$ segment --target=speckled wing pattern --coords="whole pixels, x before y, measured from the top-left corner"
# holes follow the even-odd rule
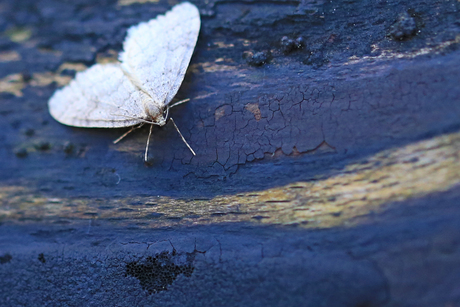
[[[165,14],[149,21],[130,28],[124,43],[124,51],[120,56],[120,60],[125,71],[136,79],[135,83],[148,93],[159,106],[166,105],[174,98],[182,82],[194,49],[200,29],[200,17],[198,9],[188,2],[184,2]]]
[[[176,6],[167,13],[149,21],[130,28],[124,44],[124,51],[120,56],[121,63],[111,64],[97,64],[82,72],[77,73],[76,77],[65,87],[57,91],[50,99],[48,104],[51,115],[58,121],[69,126],[110,128],[131,126],[148,120],[144,104],[153,102],[160,107],[168,104],[176,94],[183,79],[195,46],[200,26],[200,19],[198,9],[193,5],[186,2]],[[147,94],[151,99],[146,99]]]

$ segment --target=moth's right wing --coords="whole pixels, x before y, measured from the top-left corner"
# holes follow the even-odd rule
[[[66,125],[80,127],[93,127],[110,128],[131,126],[140,123],[142,118],[146,118],[146,114],[143,107],[142,100],[142,94],[123,72],[119,64],[97,64],[84,71],[77,73],[76,77],[65,87],[55,92],[48,102],[50,113],[56,120]]]
[[[190,3],[184,2],[177,5],[169,12],[147,22],[143,22],[129,29],[123,47],[124,51],[119,56],[123,68],[131,77],[137,85],[148,93],[155,103],[166,106],[176,94],[183,80],[198,38],[200,27],[200,15],[197,7]]]

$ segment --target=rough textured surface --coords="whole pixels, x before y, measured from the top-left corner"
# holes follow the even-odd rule
[[[37,306],[61,304],[109,305],[126,306],[207,306],[211,305],[234,306],[235,302],[242,305],[265,306],[307,305],[318,306],[457,306],[459,301],[458,286],[460,282],[460,228],[458,206],[460,195],[457,189],[412,201],[389,204],[385,214],[363,218],[367,223],[356,227],[342,227],[319,230],[307,230],[299,228],[261,227],[250,225],[223,225],[153,229],[140,226],[118,227],[116,221],[107,222],[94,220],[85,223],[69,221],[66,225],[3,225],[0,229],[2,240],[2,250],[9,251],[11,258],[8,263],[0,264],[0,288],[3,292],[0,298],[1,306]],[[148,257],[174,254],[183,256],[176,264],[183,265],[192,259],[194,269],[191,276],[179,275],[166,290],[149,295],[137,278],[125,274],[132,263],[148,264]],[[164,270],[151,272],[149,268],[145,272],[164,276]]]
[[[191,64],[177,98],[192,98],[172,112],[174,119],[198,155],[193,158],[170,124],[155,130],[152,143],[153,165],[145,168],[141,159],[148,131],[142,128],[117,145],[111,142],[127,130],[80,129],[62,126],[49,116],[46,103],[52,93],[85,67],[115,59],[121,48],[128,27],[167,11],[167,3],[125,1],[28,1],[3,1],[0,5],[0,237],[0,305],[111,305],[141,306],[226,305],[276,306],[287,305],[338,306],[460,306],[459,281],[460,219],[458,206],[460,174],[460,70],[460,3],[456,1],[403,1],[289,2],[285,1],[197,2],[203,23]],[[147,268],[141,280],[127,273],[128,265]],[[192,274],[179,274],[174,266],[192,265]],[[146,276],[170,276],[161,281]],[[149,293],[165,284],[167,290]],[[160,265],[151,259],[165,256]]]
[[[458,126],[458,45],[456,17],[458,2],[421,3],[411,8],[415,17],[424,27],[413,39],[401,42],[388,38],[388,32],[405,6],[403,1],[374,6],[374,2],[353,2],[336,8],[326,4],[275,5],[270,3],[256,4],[216,4],[208,10],[201,5],[203,26],[191,67],[178,97],[193,99],[172,113],[180,129],[198,154],[193,158],[171,125],[155,130],[151,145],[155,169],[144,169],[141,158],[147,133],[144,128],[115,146],[110,143],[125,131],[88,130],[60,126],[48,114],[46,102],[58,85],[68,82],[71,69],[82,70],[69,62],[91,64],[96,59],[101,62],[120,51],[127,27],[165,11],[166,7],[153,4],[122,6],[111,3],[104,7],[44,1],[18,7],[6,1],[5,12],[18,11],[13,15],[4,14],[4,31],[30,32],[28,40],[17,43],[4,38],[5,57],[11,60],[0,63],[4,90],[1,112],[5,118],[1,125],[4,140],[2,168],[7,175],[2,179],[16,185],[20,179],[39,190],[53,188],[53,193],[98,196],[104,193],[99,184],[84,186],[107,169],[119,173],[122,178],[116,188],[123,193],[140,194],[147,190],[157,194],[218,194],[223,187],[234,187],[233,192],[274,186],[273,176],[287,183],[330,171],[336,161],[358,156],[364,157],[381,149],[408,143]],[[248,65],[244,56],[245,52],[257,52],[269,50],[273,57],[268,65],[256,68]],[[305,47],[285,56],[280,41],[285,35],[305,37]],[[332,154],[323,168],[302,166],[312,155],[324,157],[323,151],[315,155],[318,147]],[[276,163],[295,170],[279,172],[269,158],[277,155]],[[63,145],[70,141],[76,149],[73,154],[64,153]],[[37,150],[34,145],[42,140],[49,143],[49,150]],[[249,188],[244,182],[248,176],[257,176]],[[40,163],[55,171],[43,174]],[[74,55],[93,54],[88,61]],[[33,128],[34,134],[31,138],[23,133]],[[24,157],[27,150],[27,159],[17,159],[16,154]],[[296,155],[295,161],[285,155]],[[182,183],[178,192],[177,181]]]

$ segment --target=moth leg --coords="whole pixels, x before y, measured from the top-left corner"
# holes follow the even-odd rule
[[[173,118],[170,118],[170,119],[172,122],[175,128],[179,134],[183,141],[195,157],[195,155],[196,155],[194,151],[191,147],[187,142],[181,133],[174,121]]]
[[[149,133],[146,145],[144,160],[146,162],[148,162],[148,150],[151,136],[153,125],[152,123],[150,126]]]
[[[115,140],[114,139],[113,144],[117,144],[120,141],[130,133],[135,130],[142,127],[144,124],[145,123],[141,123],[137,126],[134,126],[128,131],[121,136]]]

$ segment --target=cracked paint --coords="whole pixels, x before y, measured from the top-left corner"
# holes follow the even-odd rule
[[[212,165],[214,171],[219,164],[224,172],[238,165],[268,158],[275,158],[281,155],[290,156],[296,156],[315,153],[319,154],[337,152],[334,146],[326,142],[322,126],[317,124],[322,122],[323,118],[316,118],[311,121],[307,120],[312,116],[319,116],[312,113],[307,105],[302,108],[303,103],[317,99],[333,100],[333,95],[323,93],[316,88],[296,86],[291,88],[286,92],[280,92],[273,96],[261,95],[254,103],[254,97],[246,97],[242,92],[233,92],[226,95],[225,103],[214,110],[213,125],[210,119],[202,118],[201,123],[210,122],[205,127],[206,143],[207,147],[215,146],[217,158]],[[313,107],[319,110],[324,102]]]

